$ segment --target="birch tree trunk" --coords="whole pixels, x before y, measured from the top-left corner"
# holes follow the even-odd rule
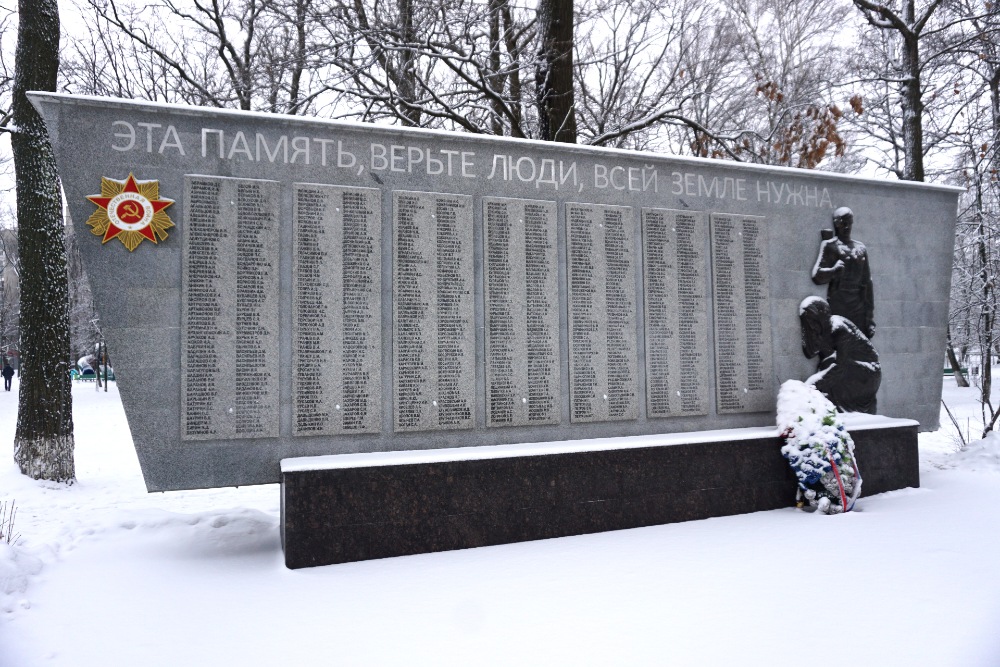
[[[20,280],[21,304],[21,364],[19,406],[13,455],[22,473],[33,478],[72,483],[75,479],[68,315],[68,286],[60,187],[53,153],[43,121],[24,94],[30,90],[56,91],[59,46],[59,22],[57,0],[19,0],[19,27],[15,58],[12,147],[14,156],[17,199],[18,239],[21,265]]]

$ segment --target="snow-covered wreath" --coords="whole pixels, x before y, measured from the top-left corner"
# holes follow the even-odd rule
[[[797,506],[810,508],[826,514],[833,514],[851,510],[860,494],[862,481],[854,454],[854,443],[834,405],[813,386],[796,380],[789,380],[782,385],[777,400],[777,426],[785,443],[780,450],[795,473],[798,483]]]

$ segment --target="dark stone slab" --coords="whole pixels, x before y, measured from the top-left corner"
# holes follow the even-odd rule
[[[908,487],[919,487],[919,466],[917,442],[917,424],[889,429],[855,430],[850,432],[855,443],[855,451],[863,481],[863,497]]]
[[[796,480],[780,453],[781,440],[772,428],[735,429],[707,442],[696,434],[677,434],[654,444],[615,444],[537,445],[538,455],[521,446],[414,452],[405,459],[395,454],[286,459],[282,464],[281,526],[286,565],[291,569],[344,562],[593,533],[782,508],[794,505]],[[879,425],[852,430],[867,495],[919,485],[916,421],[883,419]]]

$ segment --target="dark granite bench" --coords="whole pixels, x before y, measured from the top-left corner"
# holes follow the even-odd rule
[[[281,527],[286,566],[293,568],[574,535],[790,507],[794,504],[796,481],[780,452],[781,441],[775,428],[750,428],[721,431],[612,439],[297,458],[282,460]],[[849,414],[848,420],[863,478],[863,496],[918,485],[917,422]]]

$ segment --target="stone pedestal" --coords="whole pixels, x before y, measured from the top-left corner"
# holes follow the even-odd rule
[[[781,440],[774,428],[748,428],[723,431],[602,440],[298,458],[282,460],[281,531],[287,567],[295,568],[624,529],[789,507],[795,502],[795,478],[780,453]],[[864,481],[863,496],[919,485],[916,421],[852,415],[848,420]]]

